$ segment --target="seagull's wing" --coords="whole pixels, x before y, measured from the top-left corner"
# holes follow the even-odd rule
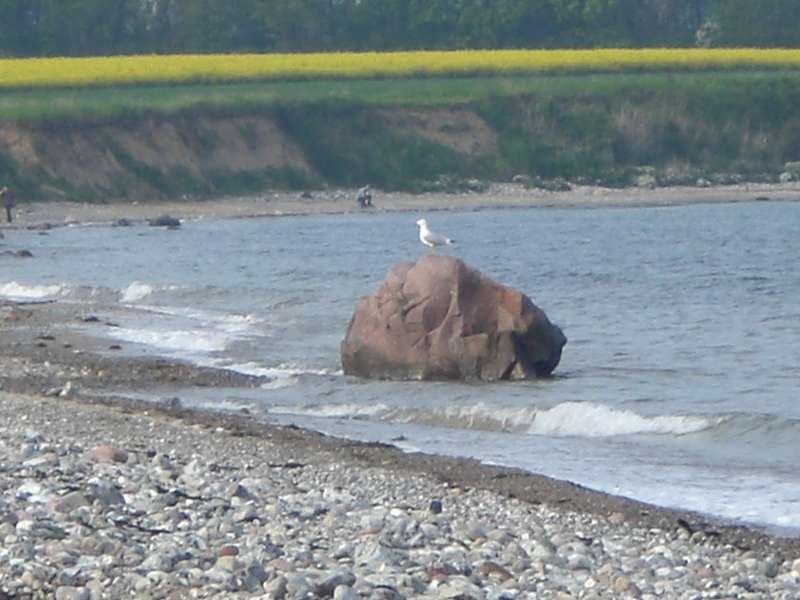
[[[434,245],[444,245],[453,243],[451,239],[437,233],[429,230],[425,237],[428,242]]]

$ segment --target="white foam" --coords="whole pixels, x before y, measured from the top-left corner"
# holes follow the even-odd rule
[[[631,411],[623,410],[589,402],[566,402],[550,409],[538,412],[529,430],[533,434],[551,436],[605,437],[623,435],[644,434],[683,435],[700,431],[711,427],[719,422],[705,417],[688,415],[643,416]]]
[[[216,322],[219,327],[231,333],[242,334],[246,334],[250,333],[254,326],[262,322],[262,319],[251,314],[243,315],[226,315],[205,313],[197,316],[201,318],[205,317]]]
[[[506,430],[517,430],[529,426],[536,414],[536,409],[529,407],[506,407],[494,406],[480,402],[472,406],[458,407],[449,406],[444,409],[444,415],[447,419],[462,423],[471,429]]]
[[[536,415],[536,407],[509,407],[495,406],[482,402],[474,404],[463,405],[455,404],[437,407],[395,407],[384,416],[386,420],[403,423],[415,423],[431,426],[461,429],[470,429],[492,431],[524,431],[529,427]]]
[[[592,403],[567,402],[546,410],[533,407],[494,406],[480,402],[475,404],[436,407],[394,406],[379,403],[364,405],[355,403],[343,404],[322,404],[287,408],[290,412],[315,417],[356,418],[371,418],[388,422],[424,425],[438,427],[491,431],[520,431],[542,436],[595,438],[639,434],[683,435],[704,430],[719,423],[722,417],[716,419],[689,415],[643,416],[633,412]],[[272,369],[260,369],[252,374],[266,375],[275,378],[264,388],[277,389],[296,383],[291,379],[302,373]]]
[[[283,377],[288,376],[297,377],[303,375],[309,375],[326,376],[338,373],[329,369],[313,369],[301,367],[289,364],[282,364],[275,367],[259,367],[259,374],[268,377]]]
[[[332,371],[325,369],[305,369],[289,365],[280,365],[277,367],[265,367],[252,364],[230,367],[234,370],[248,374],[259,376],[267,377],[271,380],[261,386],[262,389],[271,390],[281,389],[295,385],[299,382],[299,377],[303,375],[308,375],[327,376],[332,374]]]
[[[157,330],[141,329],[116,328],[109,331],[108,335],[116,339],[128,342],[147,345],[166,350],[191,353],[220,352],[226,350],[230,338],[226,335],[207,330],[203,331],[193,330],[167,330],[161,329]]]
[[[201,322],[205,325],[210,325],[234,334],[246,334],[251,332],[256,325],[263,322],[263,319],[252,314],[229,314],[197,309],[189,307],[161,306],[148,305],[137,305],[137,308],[168,316],[185,318]],[[159,289],[172,290],[179,289],[175,286],[165,286],[167,287],[153,289],[150,293]]]
[[[69,288],[62,284],[44,285],[27,285],[16,282],[0,283],[0,295],[10,299],[37,300],[63,296]]]
[[[135,281],[122,291],[120,301],[123,303],[133,303],[141,300],[153,293],[154,287],[148,284]]]
[[[197,363],[205,366],[224,369],[251,376],[268,378],[270,380],[259,387],[265,390],[276,390],[286,388],[298,384],[300,377],[305,375],[314,376],[321,376],[342,375],[342,370],[304,368],[285,364],[274,367],[269,367],[256,362],[234,363],[227,359],[221,358],[211,358]]]
[[[377,403],[365,405],[354,403],[345,403],[341,404],[328,404],[297,406],[280,406],[270,407],[269,412],[277,414],[294,414],[312,417],[329,418],[344,418],[348,419],[369,418],[379,417],[389,411],[390,407],[381,403]]]

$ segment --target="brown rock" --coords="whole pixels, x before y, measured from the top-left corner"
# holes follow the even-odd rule
[[[237,546],[231,545],[223,545],[218,551],[218,557],[229,556],[236,556],[239,554],[239,550]]]
[[[505,581],[514,577],[507,569],[496,563],[491,561],[486,561],[479,566],[479,573],[485,577],[492,577],[504,581]]]
[[[90,454],[92,459],[97,462],[110,462],[125,463],[128,459],[128,455],[125,451],[109,445],[100,445],[93,449]]]
[[[359,302],[340,348],[344,373],[370,378],[387,379],[458,379],[491,381],[506,379],[522,379],[549,375],[558,364],[566,339],[560,328],[550,322],[544,312],[522,293],[494,282],[454,257],[428,254],[415,263],[401,263],[390,269],[381,288]]]
[[[454,565],[438,563],[428,567],[427,574],[428,578],[432,581],[446,581],[451,577],[461,573]]]
[[[608,518],[609,522],[614,525],[620,525],[625,522],[625,515],[620,512],[613,512]]]
[[[53,504],[53,510],[60,513],[69,513],[79,508],[90,505],[91,501],[81,492],[71,492],[57,499]]]
[[[225,571],[232,572],[237,570],[243,566],[241,562],[234,556],[221,556],[216,560],[215,566]]]
[[[626,575],[621,575],[613,579],[613,590],[618,594],[626,594],[630,597],[637,598],[641,597],[641,592],[637,585]]]

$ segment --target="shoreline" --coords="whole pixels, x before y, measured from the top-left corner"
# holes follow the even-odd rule
[[[113,356],[102,336],[63,330],[68,322],[94,318],[85,307],[54,301],[5,301],[0,298],[0,385],[0,389],[36,395],[61,390],[65,374],[89,370],[88,388],[105,388],[101,395],[93,394],[94,400],[110,402],[109,386],[152,385],[178,381],[187,386],[258,386],[261,379],[221,369],[199,367],[174,359]],[[709,203],[733,203],[768,199],[772,201],[800,201],[800,183],[790,184],[743,184],[710,188],[678,187],[649,189],[637,188],[620,189],[581,187],[568,192],[551,192],[525,189],[518,185],[501,184],[484,193],[462,194],[436,194],[378,193],[375,212],[394,212],[537,208],[654,207]],[[166,203],[96,204],[50,203],[24,205],[20,219],[7,229],[40,228],[74,225],[112,226],[117,219],[127,219],[137,224],[167,213],[181,219],[226,218],[252,218],[318,214],[371,213],[355,206],[356,189],[313,193],[310,199],[293,192],[273,192],[266,196]],[[800,549],[800,530],[784,536],[764,525],[728,522],[721,518],[646,504],[623,498],[632,503],[674,515],[667,520],[673,523],[689,514],[696,521],[709,521],[724,528],[751,530],[772,538],[797,540]],[[2,378],[4,361],[16,355],[27,365],[21,378]],[[40,365],[65,365],[58,377],[43,373]],[[11,336],[3,320],[16,323]],[[185,414],[202,413],[200,409],[183,409]],[[51,331],[59,331],[56,343],[51,341]],[[614,497],[603,492],[587,490],[602,496]],[[149,406],[143,403],[136,410],[145,411]],[[86,387],[84,382],[75,381],[77,388]],[[25,317],[14,316],[16,312],[27,313]],[[102,327],[112,323],[97,323]]]
[[[800,596],[800,532],[789,538],[757,526],[735,524],[706,515],[651,505],[517,469],[488,465],[471,459],[407,452],[381,442],[366,443],[327,436],[314,431],[257,420],[252,415],[209,412],[184,408],[179,401],[154,404],[119,398],[113,392],[133,385],[144,390],[177,381],[182,386],[256,387],[264,380],[161,358],[133,358],[114,353],[92,328],[113,325],[92,319],[97,306],[56,302],[18,303],[0,300],[0,539],[10,551],[0,547],[0,594],[49,597],[63,587],[61,597],[124,597],[125,592],[160,595],[192,589],[202,597],[291,597],[303,579],[316,591],[327,575],[346,570],[341,598],[373,597],[389,588],[399,597],[468,598],[669,597],[758,597],[795,598]],[[17,225],[97,223],[99,215],[133,219],[129,205],[90,206],[73,221],[37,220],[60,213],[52,205]],[[188,204],[178,218],[275,216],[243,213],[237,199]],[[436,206],[436,210],[515,208],[511,202],[488,204],[493,196],[475,195],[475,206]],[[97,459],[94,451],[107,446],[123,452],[127,459]],[[345,213],[354,203],[345,191],[329,201]],[[136,557],[108,544],[117,539],[143,549]],[[163,205],[139,205],[143,219],[164,214]],[[156,559],[184,546],[191,548],[190,557]],[[734,198],[698,201],[753,201],[751,188]],[[799,200],[800,192],[781,188],[779,200]],[[30,554],[38,557],[32,569],[12,557]],[[264,549],[265,527],[273,541],[283,554]],[[644,206],[664,206],[665,196],[653,194]],[[376,557],[364,557],[357,548],[374,543]],[[437,196],[404,200],[431,207]],[[348,555],[333,547],[356,540]],[[618,197],[614,206],[633,206],[631,197]],[[385,210],[413,210],[398,200]],[[98,544],[90,553],[81,540],[87,536]],[[87,323],[88,331],[74,332],[75,322]],[[208,532],[208,521],[219,522],[219,530]],[[387,548],[405,559],[388,559]],[[574,206],[610,206],[582,203],[573,197]],[[459,567],[448,566],[456,553]],[[59,564],[65,551],[72,558]]]
[[[759,201],[800,201],[800,181],[786,184],[743,184],[707,187],[624,188],[617,189],[592,186],[576,186],[571,191],[555,192],[526,188],[516,184],[493,184],[486,192],[458,194],[434,193],[374,192],[375,209],[359,209],[356,205],[356,190],[329,190],[300,193],[296,191],[270,191],[258,196],[230,197],[203,200],[189,199],[179,201],[153,202],[142,201],[98,203],[47,202],[22,203],[17,207],[15,220],[11,225],[3,223],[0,228],[5,230],[32,227],[88,224],[111,225],[123,218],[137,224],[166,215],[181,219],[216,218],[246,218],[351,213],[416,212],[526,208],[576,208],[655,207],[697,204]]]
[[[75,304],[58,301],[22,302],[0,300],[0,392],[29,396],[43,402],[63,400],[79,412],[82,406],[102,406],[117,412],[159,415],[184,422],[186,427],[220,421],[239,435],[274,438],[280,430],[294,444],[341,452],[349,460],[370,456],[374,464],[391,464],[394,469],[416,471],[444,480],[484,488],[533,503],[552,503],[571,507],[596,515],[624,514],[627,522],[649,527],[665,527],[677,530],[708,527],[716,530],[715,536],[735,545],[754,545],[756,539],[795,549],[800,557],[800,531],[781,536],[775,528],[753,524],[738,524],[721,518],[685,510],[663,507],[595,490],[567,481],[558,480],[521,469],[484,464],[478,460],[404,451],[392,444],[353,441],[295,427],[269,423],[269,413],[263,422],[247,414],[242,415],[184,407],[179,401],[158,403],[133,400],[115,394],[115,390],[126,390],[133,386],[150,389],[177,382],[183,387],[206,387],[255,388],[268,381],[263,377],[246,375],[220,368],[196,366],[184,361],[159,357],[128,356],[118,353],[97,328],[114,327],[114,323],[96,319],[92,311],[105,312],[102,306]],[[89,329],[75,330],[76,323],[85,323]]]
[[[0,591],[15,597],[97,598],[144,594],[154,597],[298,598],[302,597],[369,598],[688,598],[767,597],[788,600],[800,592],[799,544],[740,528],[717,527],[686,513],[672,512],[509,469],[476,465],[474,461],[424,455],[407,455],[381,444],[353,443],[294,428],[256,424],[245,417],[81,400],[0,394],[0,415],[17,419],[18,431],[0,428],[0,442],[21,462],[0,474],[0,483],[18,495],[5,505],[21,509],[2,516],[7,552],[0,552]],[[7,558],[32,549],[37,557],[20,563]],[[61,481],[42,476],[56,467]],[[63,558],[78,554],[77,563]]]
[[[0,535],[8,551],[0,550],[0,592],[31,597],[120,597],[132,593],[162,595],[192,591],[193,597],[295,598],[303,580],[317,597],[334,595],[320,591],[331,577],[354,593],[332,597],[371,597],[388,586],[394,598],[618,598],[697,598],[748,597],[795,598],[800,592],[800,537],[781,537],[756,526],[737,525],[701,514],[656,506],[518,469],[485,464],[473,459],[404,451],[387,443],[354,441],[236,413],[213,412],[181,407],[180,401],[156,403],[124,399],[102,390],[136,381],[142,388],[177,379],[197,385],[256,386],[260,380],[160,359],[136,359],[98,354],[91,338],[61,332],[56,324],[78,316],[76,308],[57,304],[15,305],[0,306],[0,452],[4,457],[0,475]],[[10,557],[35,550],[36,560],[14,561]],[[64,556],[84,556],[59,565]],[[139,548],[135,557],[124,551],[126,547]],[[189,549],[173,557],[176,546]]]

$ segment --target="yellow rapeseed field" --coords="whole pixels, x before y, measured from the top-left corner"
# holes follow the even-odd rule
[[[281,80],[327,78],[365,78],[535,73],[539,72],[560,73],[680,70],[777,69],[800,69],[800,50],[777,49],[595,49],[591,50],[507,50],[358,53],[189,55],[153,55],[71,58],[0,59],[0,88],[20,88],[72,86],[76,87],[150,83],[176,83]]]

